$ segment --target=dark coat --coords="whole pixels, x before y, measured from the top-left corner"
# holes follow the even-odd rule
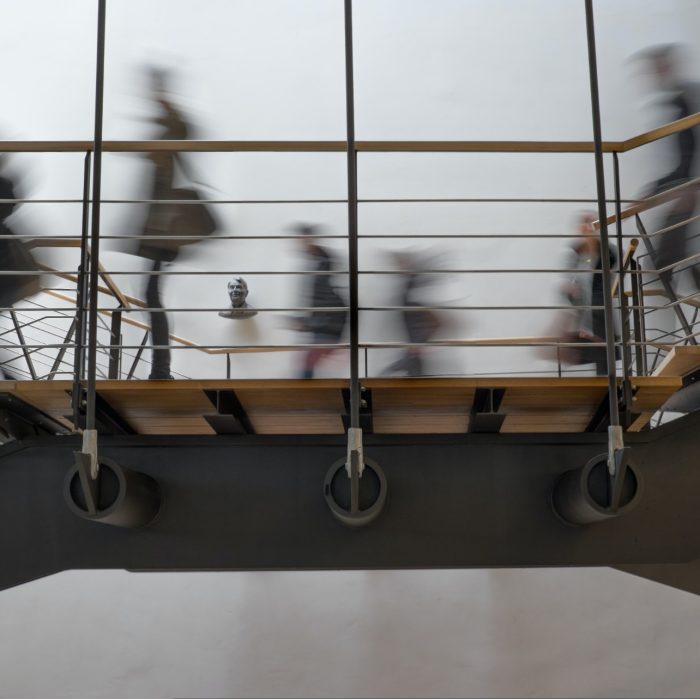
[[[38,267],[26,244],[19,239],[5,238],[0,238],[0,270],[5,271],[37,271]],[[0,306],[9,307],[21,299],[37,293],[40,289],[40,275],[10,275],[2,274],[0,278]],[[12,235],[13,231],[6,223],[6,219],[12,214],[16,205],[13,201],[0,203],[0,236]],[[16,199],[13,182],[6,177],[0,177],[0,199]]]
[[[654,192],[658,192],[681,184],[694,176],[696,171],[697,127],[677,132],[672,137],[677,157],[677,165],[673,170],[662,177],[655,184]],[[700,85],[688,83],[678,85],[678,93],[667,103],[677,111],[673,117],[677,120],[690,116],[700,109]]]
[[[177,156],[173,151],[160,151],[149,154],[154,163],[153,179],[149,199],[156,200],[180,199],[174,186]],[[189,127],[180,113],[170,102],[161,101],[162,114],[154,121],[161,127],[155,139],[160,140],[187,140],[189,133]],[[174,220],[177,215],[177,204],[168,204],[150,203],[143,231],[144,236],[168,236],[171,232]],[[141,240],[137,252],[140,256],[163,262],[173,261],[177,256],[179,249],[178,240]]]
[[[312,332],[316,341],[334,343],[339,341],[343,333],[347,319],[347,312],[321,312],[310,313],[305,328]],[[314,307],[341,307],[347,305],[333,285],[331,274],[318,274],[311,277],[311,285],[308,296],[308,305]],[[324,248],[315,244],[312,255],[312,271],[321,272],[331,272],[334,268],[332,255]]]

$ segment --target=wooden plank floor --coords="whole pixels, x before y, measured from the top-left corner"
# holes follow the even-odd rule
[[[373,430],[379,434],[455,434],[468,432],[478,389],[499,389],[503,395],[497,412],[504,416],[500,431],[506,433],[580,432],[585,430],[607,396],[607,377],[536,378],[389,378],[363,379],[362,384],[371,394]],[[192,435],[215,434],[215,430],[205,416],[216,416],[217,410],[206,392],[219,391],[235,396],[238,411],[256,434],[340,434],[344,433],[343,416],[346,411],[342,389],[348,389],[348,380],[205,380],[149,381],[97,381],[97,391],[103,403],[136,433],[155,435],[187,434]],[[13,395],[71,428],[70,381],[1,381],[0,392]],[[665,375],[633,378],[635,412],[647,414],[657,409],[682,385],[681,377]],[[685,356],[683,369],[689,364]]]

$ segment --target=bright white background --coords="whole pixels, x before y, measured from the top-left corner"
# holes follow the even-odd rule
[[[0,593],[0,697],[352,696],[698,696],[699,601],[693,596],[610,570],[134,575],[118,572],[70,572]],[[357,138],[364,139],[591,139],[583,3],[569,0],[355,0]],[[338,0],[111,0],[108,19],[105,137],[141,139],[150,135],[140,67],[150,60],[178,65],[178,97],[197,125],[196,137],[247,139],[342,139],[344,135],[342,3]],[[95,3],[91,1],[2,0],[5,66],[0,138],[90,139],[92,135]],[[595,190],[592,156],[392,155],[360,158],[360,192],[362,197],[465,196],[592,197]],[[596,5],[604,139],[624,139],[669,118],[653,106],[643,77],[629,55],[655,42],[696,40],[700,12],[697,0],[599,0]],[[345,190],[343,155],[236,155],[195,156],[192,161],[222,198],[343,198]],[[359,210],[362,233],[568,232],[579,205],[366,205]],[[346,211],[338,205],[221,206],[226,233],[280,234],[292,220],[323,222],[330,233],[346,233]],[[288,242],[216,242],[198,249],[174,268],[208,270],[301,269],[301,262]],[[447,299],[468,304],[555,302],[556,278],[471,277],[451,281],[438,291]],[[561,240],[539,244],[482,240],[448,246],[451,267],[557,266],[565,246]],[[201,314],[174,317],[174,331],[202,343],[287,342],[295,339],[272,314],[239,325]],[[12,163],[29,197],[81,197],[80,155],[17,156]],[[473,372],[552,368],[525,350],[460,353],[435,359],[435,369]],[[532,335],[544,331],[547,316],[473,314],[455,320],[452,336]],[[81,209],[72,205],[27,205],[17,215],[17,227],[38,233],[78,233]],[[104,197],[122,198],[143,194],[144,162],[135,156],[106,155]],[[168,305],[212,306],[226,303],[223,277],[168,281],[165,292]],[[662,148],[623,158],[624,196],[631,197],[664,166]],[[295,280],[248,278],[254,306],[296,304]],[[288,376],[296,369],[294,356],[237,359],[234,375]],[[223,365],[180,352],[175,354],[175,369],[190,376],[223,376]],[[139,212],[104,206],[104,233],[132,231]],[[362,331],[367,339],[402,337],[396,318],[367,318]],[[363,303],[386,303],[393,289],[386,279],[362,285]],[[362,268],[377,269],[388,264],[381,247],[362,243]],[[139,268],[135,257],[107,250],[103,259],[110,270]],[[142,279],[121,278],[124,288],[139,296]],[[328,376],[346,371],[341,359],[323,369]],[[52,261],[71,266],[75,259],[55,254]],[[375,370],[392,358],[377,357]]]
[[[571,0],[440,0],[358,0],[355,5],[356,109],[357,139],[591,139],[591,129],[583,3]],[[142,67],[150,63],[175,67],[175,97],[193,122],[195,139],[344,139],[345,133],[342,4],[341,0],[257,1],[122,0],[108,4],[105,138],[136,139],[153,135]],[[9,138],[92,138],[95,2],[77,0],[68,7],[44,0],[6,1],[12,20],[5,50],[14,58],[0,121],[0,135]],[[252,305],[277,309],[302,303],[299,277],[255,276],[252,272],[308,269],[291,240],[271,241],[217,240],[186,250],[172,271],[227,272],[227,276],[172,277],[164,282],[163,300],[168,307],[196,309],[171,314],[171,331],[203,345],[288,344],[308,339],[289,330],[282,313],[261,313],[253,320],[232,322],[197,309],[225,307],[228,272],[246,275]],[[594,198],[595,189],[593,156],[585,154],[360,154],[359,163],[360,198]],[[604,139],[626,138],[668,120],[671,115],[654,106],[648,78],[631,56],[642,47],[662,41],[694,42],[697,3],[619,0],[596,3]],[[398,236],[396,241],[366,240],[359,245],[362,270],[393,269],[388,251],[409,245],[399,237],[409,234],[568,234],[583,203],[361,203],[360,233]],[[346,194],[344,154],[244,154],[190,154],[189,162],[215,199],[342,199]],[[455,274],[427,291],[426,302],[471,306],[554,305],[560,303],[557,274]],[[455,269],[561,268],[566,240],[498,239],[428,240],[412,242],[411,249],[442,253],[443,265]],[[285,235],[296,220],[320,223],[328,234],[347,234],[347,214],[343,204],[224,204],[216,207],[223,233],[231,235]],[[428,360],[427,373],[552,372],[556,367],[527,348],[434,350]],[[550,335],[552,311],[468,311],[447,313],[443,338]],[[21,176],[26,197],[81,198],[81,155],[77,154],[17,155],[10,164]],[[147,159],[130,154],[105,154],[103,196],[107,199],[139,198],[147,195]],[[79,234],[80,204],[25,205],[15,216],[16,229],[33,234]],[[632,198],[667,164],[662,143],[622,156],[623,197]],[[297,355],[236,355],[233,376],[293,376],[298,370]],[[138,235],[145,209],[136,205],[104,204],[102,230],[105,235]],[[224,377],[225,361],[190,350],[175,350],[174,369],[185,377]],[[361,318],[361,340],[401,340],[406,338],[397,314],[365,312]],[[395,277],[362,276],[361,305],[397,304]],[[110,271],[144,270],[144,261],[117,251],[115,241],[104,241],[101,259]],[[145,277],[116,275],[122,289],[143,299]],[[347,357],[339,354],[321,367],[320,376],[346,375]],[[56,251],[42,255],[57,268],[75,269],[76,256]],[[377,373],[394,359],[391,350],[370,352],[370,372]],[[344,241],[331,241],[340,268],[346,268]],[[125,343],[139,344],[142,333],[125,328]],[[612,195],[611,162],[606,159],[608,192]]]

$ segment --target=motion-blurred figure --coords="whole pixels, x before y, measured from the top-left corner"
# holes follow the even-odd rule
[[[17,202],[11,201],[17,198],[13,181],[8,176],[0,176],[0,270],[4,272],[37,272],[39,268],[26,243],[21,239],[9,237],[15,235],[6,220],[13,214]],[[39,274],[1,274],[0,279],[0,308],[10,309],[17,302],[41,291],[41,280]],[[0,368],[0,378],[15,379]],[[0,167],[4,166],[4,158],[0,158]]]
[[[160,273],[164,264],[172,262],[178,257],[181,246],[195,243],[203,236],[211,235],[217,227],[215,221],[195,190],[191,188],[175,187],[176,174],[188,179],[188,171],[180,155],[174,151],[156,150],[147,154],[154,167],[152,183],[149,200],[190,200],[187,204],[169,203],[151,203],[148,212],[137,254],[153,261],[149,271]],[[152,68],[149,72],[151,96],[157,108],[157,114],[154,120],[158,127],[155,139],[170,140],[187,140],[190,135],[190,127],[168,94],[168,74],[161,69]],[[170,372],[171,358],[169,346],[169,327],[166,312],[152,310],[150,314],[152,343],[158,347],[153,350],[150,379],[173,379]],[[163,309],[160,295],[160,274],[152,274],[146,285],[145,298],[148,308]]]
[[[346,303],[333,285],[333,275],[329,273],[335,269],[334,257],[330,251],[313,241],[313,236],[319,235],[319,227],[307,224],[297,224],[292,230],[303,237],[299,239],[302,251],[312,272],[322,272],[311,276],[304,294],[305,298],[304,305],[316,308],[345,307]],[[342,337],[347,320],[347,311],[315,311],[296,319],[295,326],[300,331],[311,334],[313,344],[338,344]],[[335,351],[333,347],[319,347],[306,350],[303,358],[301,374],[302,378],[312,378],[320,361]]]
[[[442,325],[440,318],[436,312],[426,308],[425,289],[435,283],[434,277],[421,274],[421,269],[429,266],[419,260],[417,255],[406,252],[392,253],[394,264],[402,273],[400,277],[400,287],[395,305],[408,309],[401,311],[401,317],[409,343],[418,345],[428,342]],[[423,374],[425,346],[406,347],[400,358],[382,371],[383,375],[398,374],[409,376],[419,376]],[[419,307],[420,310],[407,310]]]
[[[641,55],[648,63],[658,89],[664,93],[663,103],[672,108],[674,119],[681,119],[700,111],[700,84],[689,82],[683,78],[679,63],[679,47],[674,45],[662,45],[645,50]],[[690,224],[684,222],[693,217],[697,207],[698,189],[694,188],[685,192],[676,199],[661,226],[663,229],[681,224],[672,230],[664,232],[656,238],[656,253],[654,262],[657,270],[685,259]],[[675,167],[651,185],[644,193],[644,199],[682,184],[697,176],[697,148],[698,126],[677,133],[671,136],[674,151]],[[696,288],[700,289],[700,269],[694,264],[691,269]],[[671,284],[673,270],[667,270],[659,274],[662,281]]]
[[[152,97],[160,110],[154,121],[159,127],[159,132],[154,138],[165,140],[186,140],[189,135],[189,127],[167,94],[167,74],[161,70],[152,69],[150,76]],[[170,372],[171,356],[169,347],[169,327],[167,315],[163,312],[151,311],[151,337],[153,345],[161,346],[152,351],[152,366],[149,379],[173,379]],[[154,164],[154,171],[150,199],[155,200],[170,199],[174,184],[176,154],[171,151],[153,151],[147,155]],[[143,239],[137,253],[153,261],[151,271],[160,273],[163,263],[174,261],[179,251],[165,241]],[[144,236],[168,236],[174,212],[171,206],[151,203],[144,229]],[[150,308],[163,308],[160,296],[160,274],[155,274],[148,277],[145,294],[146,305]]]
[[[568,268],[578,271],[562,284],[561,291],[566,302],[571,305],[572,311],[566,311],[556,333],[562,341],[573,343],[605,343],[604,291],[602,269],[602,260],[599,236],[593,224],[597,217],[595,213],[582,211],[577,220],[579,237],[575,240],[569,253]],[[596,364],[596,375],[605,375],[607,371],[606,347],[583,347],[561,348],[560,357],[563,362],[573,364]],[[609,253],[610,268],[614,269],[617,263],[617,258],[614,247],[610,244]],[[580,270],[590,270],[592,274],[584,274]],[[600,306],[587,310],[586,306]],[[616,359],[620,353],[616,345]]]
[[[1,201],[16,199],[14,183],[9,177],[0,176],[0,237],[0,269],[5,272],[35,272],[39,269],[37,264],[29,250],[29,246],[20,239],[4,236],[12,236],[13,232],[7,221],[16,208],[16,201]],[[33,295],[40,290],[40,276],[36,274],[2,274],[0,278],[0,307],[8,308],[18,301]],[[0,159],[0,168],[4,163]]]

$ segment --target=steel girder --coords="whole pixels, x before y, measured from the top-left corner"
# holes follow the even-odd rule
[[[164,499],[158,518],[144,529],[124,529],[82,519],[70,511],[63,497],[64,479],[81,444],[75,436],[50,436],[9,443],[0,448],[0,589],[68,569],[195,570],[422,568],[569,566],[612,566],[662,580],[689,589],[700,590],[700,566],[691,562],[700,559],[700,469],[698,465],[700,414],[693,414],[650,432],[627,436],[633,463],[644,484],[639,507],[619,518],[586,526],[565,525],[551,509],[553,483],[566,470],[578,467],[607,448],[605,434],[544,435],[366,436],[364,451],[384,469],[389,487],[385,509],[371,525],[360,529],[347,528],[333,518],[324,500],[323,482],[330,465],[345,453],[344,437],[265,437],[253,435],[200,437],[151,437],[117,435],[100,438],[100,455],[156,479]]]

